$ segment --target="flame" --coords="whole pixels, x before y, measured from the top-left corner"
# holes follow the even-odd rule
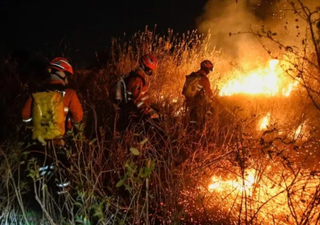
[[[211,194],[207,203],[213,207],[217,205],[224,210],[229,210],[236,205],[240,207],[244,207],[242,196],[248,196],[247,204],[250,204],[250,210],[258,210],[261,218],[271,219],[271,223],[267,222],[263,224],[287,224],[286,216],[290,214],[290,208],[288,205],[287,185],[294,181],[296,184],[291,187],[294,191],[290,196],[291,200],[300,206],[295,208],[302,217],[303,215],[303,209],[308,206],[313,197],[312,193],[313,193],[317,190],[319,183],[319,177],[310,178],[305,178],[305,174],[308,174],[309,172],[302,173],[297,177],[293,175],[286,174],[277,170],[277,166],[268,166],[264,172],[262,173],[254,169],[247,169],[244,179],[238,178],[234,176],[227,176],[225,179],[220,176],[212,176],[212,182],[207,187],[207,189]],[[300,202],[303,197],[304,202]],[[318,210],[318,207],[313,210]],[[244,195],[240,193],[247,193]]]
[[[254,95],[255,94],[262,94],[270,96],[274,96],[280,93],[284,96],[289,96],[294,87],[298,84],[298,82],[290,83],[288,87],[284,88],[281,87],[281,80],[279,77],[280,71],[278,68],[279,60],[273,59],[269,61],[269,66],[265,68],[256,69],[249,73],[244,78],[243,76],[236,79],[231,80],[224,85],[221,89],[219,95],[222,96],[230,96],[234,94],[238,94],[241,93]]]
[[[270,113],[266,113],[268,114],[260,120],[260,123],[259,130],[265,130],[269,124],[270,122]]]
[[[303,125],[301,125],[303,124],[299,125],[295,132],[294,136],[294,140],[295,138],[296,140],[301,133],[301,130]]]
[[[299,125],[295,131],[293,135],[293,138],[294,140],[299,139],[307,139],[310,135],[310,131],[308,131],[306,125],[307,121],[305,121]]]
[[[288,88],[284,88],[282,91],[282,95],[286,97],[288,97],[293,89],[298,85],[299,81],[297,79],[294,83],[290,83],[288,86]]]
[[[249,190],[254,183],[255,181],[255,175],[254,177],[255,171],[253,170],[252,170],[247,171],[247,172],[244,180],[227,180],[223,181],[220,177],[213,176],[212,179],[212,183],[208,187],[208,189],[210,192],[217,191],[221,192],[230,188],[230,187],[235,190],[239,190],[243,191],[245,190]]]

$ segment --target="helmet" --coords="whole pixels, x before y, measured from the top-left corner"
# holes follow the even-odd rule
[[[200,65],[201,69],[205,69],[209,71],[213,71],[214,66],[212,62],[208,60],[203,60],[205,61],[202,61]]]
[[[73,69],[69,62],[66,58],[61,57],[57,57],[55,58],[51,61],[51,62],[49,66],[49,72],[51,72],[51,68],[56,70],[65,72],[69,73],[73,75]]]
[[[154,71],[157,67],[157,61],[156,57],[155,57],[151,54],[145,54],[147,55],[143,55],[140,59],[139,64],[140,62],[140,67],[144,70],[147,75],[152,75],[153,69]]]

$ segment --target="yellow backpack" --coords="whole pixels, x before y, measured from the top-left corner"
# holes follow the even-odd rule
[[[63,100],[65,92],[61,91],[49,91],[45,92],[39,92],[33,94],[33,106],[32,110],[33,124],[33,133],[32,138],[39,141],[45,145],[45,140],[51,140],[57,138],[62,138],[65,133],[65,117]]]
[[[198,92],[198,87],[197,87],[199,82],[201,78],[202,77],[193,73],[187,76],[186,75],[186,80],[184,85],[182,94],[186,97],[189,98],[195,97],[195,96]]]

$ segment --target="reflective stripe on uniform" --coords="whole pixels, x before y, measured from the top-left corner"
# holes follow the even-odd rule
[[[203,86],[199,84],[197,86],[197,90],[199,91],[203,89]]]
[[[39,174],[40,176],[49,175],[53,172],[50,170],[49,171],[45,170],[46,171],[43,171]]]
[[[66,187],[70,185],[70,182],[66,182],[64,183],[56,184],[57,187]]]
[[[132,97],[132,92],[127,91],[127,98],[128,100],[132,100],[131,95]]]
[[[42,176],[46,174],[47,172],[47,170],[42,171],[39,175]],[[39,172],[40,172],[40,171],[39,170]]]
[[[52,169],[53,171],[55,167],[54,165],[47,166],[49,165],[43,167],[39,167],[39,172],[42,172],[38,175],[42,176],[46,175],[50,175],[52,173]]]
[[[68,113],[69,109],[68,107],[64,107],[64,112],[67,113]]]
[[[137,106],[139,108],[145,103],[142,101],[138,103]]]
[[[48,172],[46,170],[44,171],[43,171],[38,175],[43,176]]]
[[[57,191],[57,193],[58,195],[68,193],[68,190],[65,190],[61,191]]]
[[[49,168],[48,164],[47,166],[41,167],[39,167],[39,171],[47,170]]]
[[[33,119],[31,118],[27,119],[23,119],[23,122],[29,122]]]
[[[150,96],[145,96],[140,100],[144,101],[150,98],[148,97]]]
[[[50,167],[47,165],[43,167],[39,167],[39,171],[41,171],[46,170],[50,168],[50,169],[54,169],[56,167],[54,165],[50,165]]]

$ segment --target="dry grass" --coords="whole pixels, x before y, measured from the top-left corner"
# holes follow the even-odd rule
[[[214,105],[215,113],[208,117],[205,129],[201,132],[186,132],[184,123],[183,100],[181,93],[185,75],[197,69],[202,59],[209,59],[217,63],[223,57],[220,52],[210,45],[210,36],[204,37],[193,31],[182,36],[175,35],[170,29],[165,37],[146,30],[135,35],[129,40],[113,40],[111,58],[101,71],[79,71],[74,84],[83,102],[86,113],[86,127],[84,132],[74,137],[74,156],[72,160],[71,176],[73,191],[62,204],[44,189],[39,191],[34,180],[28,178],[29,184],[21,173],[23,154],[25,146],[17,144],[17,138],[9,139],[1,145],[0,158],[1,162],[0,215],[1,224],[14,224],[25,223],[33,224],[29,214],[34,211],[28,206],[29,196],[37,195],[39,202],[43,202],[37,222],[52,224],[235,224],[314,224],[318,222],[319,199],[318,158],[312,158],[317,164],[311,165],[310,157],[319,154],[318,143],[319,113],[312,105],[304,92],[299,90],[287,98],[273,97],[255,97],[243,96],[219,97],[220,106]],[[116,76],[128,72],[136,66],[138,56],[151,51],[159,58],[159,67],[154,76],[151,87],[152,100],[160,110],[162,118],[159,122],[150,121],[152,129],[146,131],[143,123],[120,135],[115,133],[113,129],[115,111],[109,98],[109,89]],[[269,127],[262,131],[258,130],[259,122],[269,111],[272,115]],[[221,190],[208,190],[213,176],[219,178],[220,185],[227,185]],[[219,83],[221,75],[218,67],[216,72],[210,75],[211,84]],[[305,128],[300,136],[295,134],[296,128],[305,121]],[[254,173],[254,181],[249,187],[247,182],[249,173]],[[224,74],[223,79],[228,79],[231,74]],[[231,182],[239,182],[236,189]]]

